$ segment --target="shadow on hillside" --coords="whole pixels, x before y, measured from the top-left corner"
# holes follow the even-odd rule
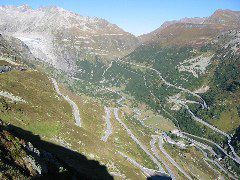
[[[172,180],[172,178],[166,175],[153,175],[155,176],[148,177],[147,180]]]
[[[34,147],[38,148],[41,151],[46,151],[52,154],[58,161],[59,162],[65,166],[63,167],[67,167],[68,171],[66,172],[58,173],[54,173],[46,175],[44,175],[41,177],[36,179],[51,179],[55,178],[60,179],[104,179],[108,180],[109,179],[113,179],[113,178],[108,172],[105,166],[100,164],[98,161],[93,160],[89,160],[83,155],[58,145],[48,142],[41,140],[41,139],[38,135],[34,135],[30,132],[22,129],[18,127],[12,125],[8,125],[7,130],[19,138],[23,139],[32,143]]]

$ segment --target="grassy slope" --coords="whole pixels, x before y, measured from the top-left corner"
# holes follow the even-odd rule
[[[126,132],[115,119],[112,113],[111,117],[111,121],[113,125],[113,133],[105,144],[100,140],[103,134],[103,129],[105,129],[104,109],[101,103],[85,95],[77,96],[73,93],[63,86],[60,86],[61,91],[75,101],[79,107],[81,116],[83,121],[83,128],[76,127],[71,111],[71,107],[65,101],[65,100],[57,95],[51,82],[46,75],[36,71],[27,70],[22,72],[18,71],[12,71],[5,74],[1,74],[0,83],[1,81],[1,90],[10,92],[15,95],[23,98],[28,103],[13,103],[5,98],[1,98],[1,102],[5,101],[8,105],[7,111],[5,106],[1,104],[1,119],[8,122],[39,135],[44,139],[55,143],[69,146],[70,148],[79,152],[87,156],[88,158],[97,160],[106,165],[107,165],[109,172],[114,172],[132,179],[136,177],[143,179],[143,175],[138,168],[133,167],[130,163],[117,153],[117,151],[121,151],[134,159],[141,164],[149,168],[156,168],[156,166],[140,148],[137,144],[133,142]],[[119,114],[121,118],[133,132],[136,137],[150,149],[151,133],[133,118]],[[120,178],[119,176],[115,178]]]
[[[81,116],[83,120],[83,128],[79,128],[75,126],[73,117],[71,113],[71,107],[60,97],[56,93],[51,82],[47,77],[47,76],[39,72],[29,70],[24,72],[16,71],[12,71],[5,74],[1,74],[0,83],[1,81],[1,90],[10,92],[16,96],[22,97],[28,103],[12,103],[5,98],[1,98],[2,101],[6,101],[9,107],[4,111],[5,107],[1,106],[2,113],[0,118],[7,122],[8,122],[39,135],[46,140],[58,143],[63,140],[67,145],[90,158],[96,159],[105,164],[108,164],[109,170],[112,172],[119,172],[126,175],[128,177],[142,176],[141,172],[126,161],[119,155],[115,152],[118,150],[128,154],[138,162],[151,168],[155,167],[145,154],[126,134],[126,133],[112,116],[115,132],[109,139],[107,143],[105,143],[100,140],[105,128],[104,111],[103,106],[91,98],[84,96],[77,96],[62,87],[62,91],[73,99],[79,105]],[[142,157],[138,155],[142,153]]]
[[[6,121],[15,121],[16,125],[23,126],[29,130],[33,131],[37,134],[47,136],[45,137],[50,137],[54,135],[58,135],[61,128],[60,120],[65,123],[70,123],[72,118],[70,106],[62,99],[58,100],[58,98],[54,90],[52,85],[47,77],[40,73],[35,71],[24,71],[26,72],[12,71],[5,74],[1,74],[1,90],[9,92],[15,95],[23,98],[28,103],[11,103],[11,110],[2,113],[2,118]]]
[[[107,142],[105,143],[100,140],[103,135],[103,131],[105,128],[105,121],[104,117],[105,115],[103,110],[103,106],[96,102],[92,101],[90,97],[88,101],[86,99],[82,99],[82,96],[77,96],[69,92],[65,91],[66,95],[67,94],[78,103],[81,112],[80,112],[83,119],[83,127],[86,132],[86,136],[83,140],[81,139],[79,140],[84,142],[84,153],[90,153],[95,154],[99,157],[103,158],[107,161],[113,163],[119,161],[119,158],[122,159],[118,154],[114,154],[118,151],[125,153],[132,157],[138,162],[144,165],[148,165],[149,168],[154,168],[154,163],[153,165],[151,161],[141,149],[131,139],[126,133],[126,132],[121,126],[115,119],[112,112],[111,117],[111,122],[113,126],[113,134],[109,138]],[[125,169],[121,167],[120,170]],[[138,156],[140,152],[141,156]],[[126,161],[124,164],[128,164]],[[94,134],[94,137],[91,135]]]

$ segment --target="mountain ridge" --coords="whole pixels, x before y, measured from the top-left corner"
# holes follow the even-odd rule
[[[184,18],[179,20],[167,21],[162,24],[159,28],[147,34],[137,37],[113,24],[103,19],[94,17],[85,17],[78,14],[56,6],[51,6],[41,7],[35,10],[26,4],[21,6],[0,6],[0,33],[17,38],[24,42],[29,48],[34,56],[39,60],[49,64],[54,67],[62,71],[76,73],[77,69],[77,62],[84,60],[94,61],[99,60],[105,62],[126,56],[144,43],[159,43],[163,45],[192,43],[201,45],[221,31],[238,26],[235,22],[239,19],[240,15],[239,11],[223,10],[218,10],[210,16],[206,18]],[[219,19],[234,19],[226,23],[222,24]]]
[[[86,59],[101,59],[105,60],[110,59],[124,55],[128,53],[138,45],[138,41],[136,37],[120,28],[116,25],[109,22],[103,19],[87,17],[56,7],[47,7],[34,10],[26,6],[2,6],[0,9],[0,33],[13,36],[21,40],[28,45],[34,55],[38,58],[52,65],[61,70],[70,72],[75,70],[75,65],[77,60]]]
[[[218,32],[221,30],[226,30],[231,28],[235,28],[240,27],[238,23],[240,19],[240,11],[236,11],[225,9],[227,10],[218,9],[211,15],[207,17],[202,17],[186,18],[186,17],[179,20],[167,21],[165,22],[158,28],[149,33],[138,36],[139,40],[143,43],[147,43],[155,40],[160,37],[164,35],[163,31],[170,31],[176,27],[173,26],[184,25],[190,25],[194,26],[195,25],[204,26],[206,27],[206,31],[208,30],[207,28],[214,28],[219,29]],[[228,21],[224,20],[224,18],[226,19],[227,17]]]

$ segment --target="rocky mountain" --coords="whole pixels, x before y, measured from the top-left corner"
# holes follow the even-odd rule
[[[222,10],[218,10],[208,17],[202,18],[184,18],[179,20],[169,21],[164,23],[157,29],[150,33],[139,36],[139,40],[144,43],[156,43],[156,42],[167,45],[172,44],[191,44],[189,43],[195,44],[199,43],[200,44],[206,42],[217,34],[223,31],[231,29],[235,29],[239,28],[240,15],[240,11]]]
[[[27,45],[25,43],[18,39],[11,36],[1,35],[0,36],[0,47],[1,57],[7,57],[22,61],[23,62],[27,63],[31,63],[32,61],[32,65],[37,61],[35,57],[31,52],[31,51]]]
[[[106,21],[106,20],[93,17],[84,17],[78,14],[56,7],[45,7],[35,10],[25,5],[17,7],[13,6],[0,6],[0,33],[3,34],[10,35],[21,40],[29,47],[36,58],[49,63],[58,69],[71,72],[75,69],[76,61],[85,60],[83,59],[92,60],[101,59],[105,61],[114,58],[125,55],[132,50],[138,45],[138,41],[136,37],[126,32],[117,26]]]
[[[160,27],[153,31],[149,33],[141,35],[138,37],[140,41],[144,43],[145,42],[150,41],[151,38],[154,38],[150,36],[157,36],[161,31],[169,26],[173,25],[174,24],[181,23],[185,24],[183,23],[199,24],[202,24],[204,22],[205,18],[201,18],[195,17],[197,18],[185,18],[178,20],[167,21],[163,23]]]

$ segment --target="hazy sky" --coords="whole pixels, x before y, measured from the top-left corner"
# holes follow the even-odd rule
[[[75,12],[85,16],[94,16],[106,19],[112,23],[116,24],[125,30],[134,34],[138,35],[152,31],[160,26],[164,21],[171,20],[175,20],[186,17],[203,17],[211,15],[215,10],[219,9],[223,9],[240,10],[240,0],[0,0],[0,5],[18,5],[27,4],[34,8],[37,8],[41,6],[55,5]]]

